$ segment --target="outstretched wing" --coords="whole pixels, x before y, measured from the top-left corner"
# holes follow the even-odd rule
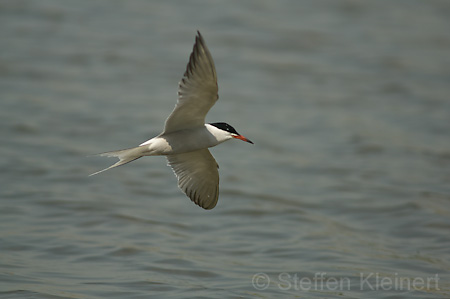
[[[219,182],[218,165],[214,158],[208,149],[204,149],[191,152],[167,156],[168,164],[173,170],[178,179],[178,187],[195,203],[205,209],[211,209],[215,207],[218,201],[219,187]]]
[[[209,51],[201,34],[197,31],[198,35],[196,37],[194,46],[184,75],[179,85],[177,104],[165,123],[164,133],[174,132],[179,130],[202,126],[204,125],[206,114],[218,99],[218,92],[217,77],[213,59]]]

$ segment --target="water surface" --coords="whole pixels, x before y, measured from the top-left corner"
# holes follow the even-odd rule
[[[450,240],[450,70],[450,2],[443,1],[360,2],[356,1],[229,1],[225,3],[170,1],[14,1],[0,2],[0,130],[1,134],[0,249],[0,293],[2,298],[292,298],[449,298]],[[211,150],[220,165],[220,196],[218,206],[209,212],[197,207],[177,189],[175,178],[163,157],[146,158],[94,177],[86,176],[111,164],[114,160],[87,156],[100,152],[134,146],[158,134],[175,103],[178,81],[184,71],[197,29],[202,32],[215,60],[218,74],[220,99],[208,115],[208,122],[227,121],[256,145],[231,141]]]

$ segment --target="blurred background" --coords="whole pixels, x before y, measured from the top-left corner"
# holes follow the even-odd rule
[[[108,1],[4,0],[0,2],[0,170],[0,297],[5,298],[260,298],[289,297],[314,298],[448,298],[450,294],[450,30],[450,1],[293,1]],[[111,165],[115,160],[90,155],[135,146],[161,132],[165,120],[176,104],[177,88],[193,46],[196,30],[201,32],[216,62],[220,99],[207,116],[209,122],[226,121],[256,144],[229,141],[211,150],[220,166],[220,199],[215,209],[206,212],[192,203],[176,186],[176,179],[163,157],[149,157],[91,178],[89,174]],[[332,279],[348,279],[349,285],[328,285]],[[411,285],[394,283],[399,277],[420,283]],[[377,279],[375,274],[391,283],[391,289]],[[298,281],[310,281],[309,289]]]

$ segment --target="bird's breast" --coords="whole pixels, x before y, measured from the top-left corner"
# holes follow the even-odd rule
[[[149,149],[157,152],[161,155],[168,155],[184,153],[207,148],[215,146],[219,143],[215,137],[207,130],[204,128],[197,129],[182,130],[170,133],[164,133],[159,136],[154,138],[154,142],[151,144]]]

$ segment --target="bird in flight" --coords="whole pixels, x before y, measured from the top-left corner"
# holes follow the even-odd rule
[[[163,132],[157,136],[135,147],[127,149],[102,153],[100,156],[120,158],[118,162],[103,170],[91,174],[91,176],[121,165],[131,162],[144,156],[155,156],[162,155],[166,156],[169,165],[173,170],[178,180],[178,187],[196,204],[205,209],[213,209],[217,204],[219,192],[219,182],[218,165],[208,148],[212,147],[231,139],[238,139],[253,144],[253,142],[241,135],[230,125],[223,122],[205,123],[205,116],[218,99],[218,93],[217,76],[213,59],[201,34],[198,30],[194,46],[184,75],[179,83],[178,94],[178,100],[174,109],[166,120]]]

